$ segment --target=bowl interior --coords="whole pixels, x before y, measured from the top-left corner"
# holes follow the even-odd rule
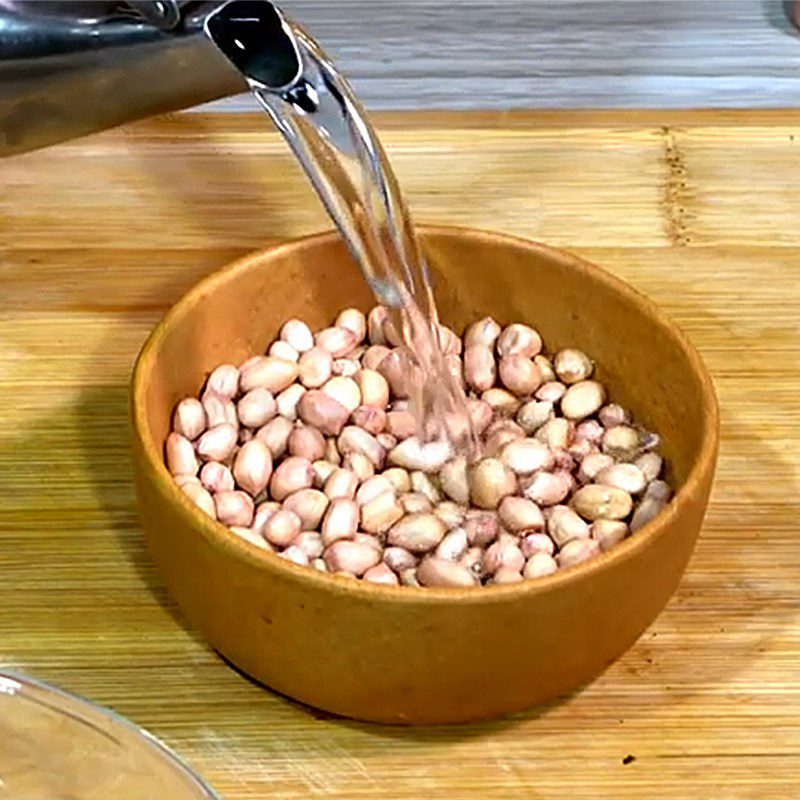
[[[684,484],[703,451],[709,447],[717,419],[712,387],[696,351],[651,302],[606,272],[570,255],[509,236],[464,229],[422,228],[423,245],[434,275],[436,297],[442,321],[460,333],[470,321],[489,314],[503,324],[521,320],[539,329],[549,353],[566,346],[583,348],[597,363],[596,376],[609,387],[611,399],[632,410],[637,420],[660,434],[671,480],[678,487]],[[147,430],[141,431],[148,449],[157,459],[170,426],[171,409],[180,398],[197,393],[211,369],[224,362],[238,363],[265,350],[286,319],[299,316],[315,328],[326,327],[343,307],[356,306],[366,311],[375,301],[339,235],[328,233],[289,243],[244,259],[204,280],[179,302],[153,336],[146,365],[140,365],[136,403],[144,403]]]

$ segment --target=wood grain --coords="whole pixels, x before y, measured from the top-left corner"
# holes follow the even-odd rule
[[[789,23],[788,3],[783,0],[623,0],[459,0],[453,4],[429,0],[288,0],[281,7],[314,35],[348,75],[362,100],[372,109],[580,108],[699,107],[797,107],[800,103],[800,32]],[[213,105],[216,110],[253,110],[253,100],[244,95]]]
[[[186,115],[149,122],[0,163],[0,665],[24,670],[117,709],[170,743],[227,798],[485,798],[739,800],[796,798],[800,767],[800,548],[797,535],[800,512],[800,341],[798,337],[800,236],[800,116],[795,113],[523,113],[514,115],[394,115],[377,119],[418,218],[503,229],[576,251],[618,273],[661,303],[687,330],[713,370],[723,413],[723,448],[710,512],[693,561],[673,602],[634,648],[591,686],[549,707],[490,724],[425,730],[396,730],[327,719],[252,685],[225,665],[182,625],[144,551],[129,478],[126,383],[137,349],[164,309],[200,276],[245,251],[328,224],[283,146],[260,117]]]

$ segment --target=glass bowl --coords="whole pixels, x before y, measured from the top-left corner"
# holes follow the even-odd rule
[[[167,748],[149,734],[109,711],[41,682],[15,674],[0,672],[0,800],[161,800],[219,800],[218,796]]]

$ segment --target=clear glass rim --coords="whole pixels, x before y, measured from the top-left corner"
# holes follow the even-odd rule
[[[108,719],[111,723],[132,733],[169,762],[179,772],[205,794],[206,800],[223,800],[220,796],[191,768],[169,747],[154,735],[112,710],[71,692],[44,681],[14,670],[0,669],[0,695],[6,694],[12,695],[27,686],[65,699],[80,706],[84,706],[92,712]]]

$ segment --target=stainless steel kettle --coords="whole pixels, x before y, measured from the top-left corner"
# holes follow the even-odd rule
[[[248,90],[246,80],[203,32],[204,21],[228,1],[190,2],[183,0],[61,0],[0,0],[0,157],[23,152],[155,114],[170,112]]]

